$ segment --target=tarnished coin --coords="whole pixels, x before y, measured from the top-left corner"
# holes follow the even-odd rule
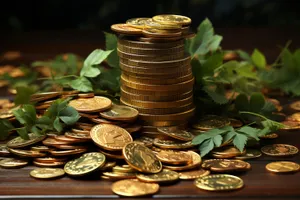
[[[197,122],[192,125],[193,127],[193,128],[201,130],[206,130],[204,131],[210,130],[216,128],[220,128],[225,126],[230,125],[230,120],[227,118],[221,116],[211,115],[206,115],[198,120]]]
[[[176,150],[182,149],[186,149],[194,147],[196,145],[193,145],[191,141],[185,142],[176,141],[172,140],[165,140],[157,138],[155,138],[153,144],[158,147],[165,149],[178,149]]]
[[[110,99],[106,97],[98,96],[96,96],[92,98],[81,98],[72,100],[69,102],[69,106],[71,106],[80,112],[89,112],[87,113],[94,112],[98,112],[109,109],[112,105],[112,103]]]
[[[166,169],[164,169],[160,172],[155,174],[137,174],[136,176],[140,181],[154,183],[162,183],[173,182],[179,179],[179,174],[177,172]]]
[[[164,163],[175,164],[173,165],[179,164],[183,164],[188,165],[186,164],[192,163],[192,157],[190,153],[184,151],[180,151],[164,150],[160,150],[156,155],[159,160]]]
[[[185,180],[189,180],[198,178],[209,175],[210,173],[210,171],[208,170],[200,169],[196,169],[194,170],[188,171],[184,171],[179,173],[179,178]]]
[[[7,147],[12,148],[20,148],[28,146],[39,142],[45,139],[46,137],[46,135],[39,135],[32,133],[30,133],[28,134],[29,138],[30,139],[26,140],[23,139],[19,136],[11,140],[7,143]]]
[[[138,143],[132,142],[127,144],[126,144],[123,149],[123,154],[127,163],[133,168],[137,170],[138,171],[148,173],[157,173],[161,171],[162,169],[162,165],[160,161],[152,151],[146,147]]]
[[[236,176],[225,174],[220,174],[216,175],[210,175],[202,177],[199,178],[195,180],[194,184],[199,188],[204,190],[213,191],[217,191],[234,190],[242,188],[244,184],[242,179]]]
[[[60,177],[64,175],[65,173],[63,169],[57,168],[38,168],[36,169],[35,169],[30,172],[30,176],[34,177],[35,178],[44,179],[48,179]]]
[[[300,101],[296,101],[290,104],[290,108],[296,111],[300,111]]]
[[[112,30],[120,34],[133,35],[142,35],[142,29],[132,27],[132,26],[128,24],[124,24],[120,23],[122,24],[115,24],[111,25],[111,30]]]
[[[123,196],[133,197],[136,196],[142,196],[154,194],[158,192],[159,190],[159,185],[155,183],[149,183],[141,182],[135,179],[130,179],[126,180],[121,180],[116,182],[112,184],[112,191],[117,194]]]
[[[124,129],[118,126],[109,124],[100,124],[93,127],[90,133],[92,139],[96,144],[104,149],[111,150],[122,150],[124,146],[128,143],[132,142],[133,140],[130,134]]]
[[[64,171],[68,174],[72,176],[81,176],[89,173],[101,168],[105,163],[106,159],[104,154],[97,152],[89,152],[91,153],[86,153],[80,157],[74,160],[68,162],[64,167]]]
[[[298,148],[294,146],[286,144],[271,144],[273,145],[268,145],[261,148],[262,153],[263,153],[270,156],[289,156],[294,155],[298,153]]]
[[[152,18],[131,18],[133,19],[129,19],[126,21],[126,25],[127,24],[132,27],[140,29],[144,29],[145,22],[150,19]]]
[[[12,158],[5,158],[7,159],[0,160],[0,167],[7,168],[17,168],[25,166],[29,163],[28,162],[27,160]]]
[[[0,144],[0,156],[8,156],[12,154],[7,150],[7,148],[6,144]]]
[[[138,117],[138,113],[140,113],[135,109],[128,106],[120,105],[113,104],[113,105],[110,110],[104,111],[105,112],[100,112],[101,117],[111,120],[128,121],[130,121],[134,120]]]
[[[189,163],[189,164],[181,166],[169,165],[165,165],[163,166],[164,168],[176,171],[181,171],[193,169],[200,166],[202,161],[201,156],[197,153],[192,151],[188,151],[186,152],[190,154],[192,158],[192,162]]]
[[[252,149],[246,149],[246,152],[243,154],[239,156],[236,156],[235,159],[244,160],[256,158],[260,157],[262,154],[260,150]]]
[[[266,169],[269,171],[277,173],[284,173],[295,172],[299,171],[300,167],[300,165],[294,162],[286,161],[278,161],[276,162],[272,162],[266,165]]]
[[[166,15],[157,15],[151,18],[153,19],[153,20],[162,24],[172,24],[187,25],[191,24],[191,19],[189,17],[178,15],[174,15],[168,14]]]
[[[47,154],[37,151],[30,150],[16,149],[8,148],[8,151],[13,154],[17,155],[21,157],[45,157],[46,155]]]
[[[191,141],[194,137],[194,135],[190,132],[180,127],[176,126],[171,126],[173,127],[163,127],[157,128],[158,131],[168,136],[179,140],[186,141]]]
[[[273,139],[278,138],[278,134],[276,133],[272,133],[262,136],[261,136],[258,138],[265,139]]]

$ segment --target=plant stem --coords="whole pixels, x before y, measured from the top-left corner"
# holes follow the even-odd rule
[[[248,114],[252,115],[257,116],[266,120],[270,120],[269,119],[262,115],[256,113],[245,111],[241,111],[238,113],[243,114]]]

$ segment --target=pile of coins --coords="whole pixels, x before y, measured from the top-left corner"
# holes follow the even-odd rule
[[[184,51],[184,38],[189,37],[189,26],[191,22],[190,18],[184,16],[174,15],[160,15],[150,18],[136,18],[127,20],[125,24],[115,24],[111,26],[112,30],[119,34],[118,41],[118,54],[120,58],[120,68],[122,69],[121,82],[121,103],[139,110],[139,118],[146,129],[150,127],[154,127],[172,126],[186,123],[194,113],[195,107],[193,103],[193,88],[194,80],[191,69],[190,63],[191,59]]]

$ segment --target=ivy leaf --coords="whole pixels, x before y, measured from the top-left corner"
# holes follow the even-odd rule
[[[203,157],[209,153],[214,147],[214,142],[212,138],[205,140],[199,147],[201,157]]]
[[[30,103],[30,99],[31,95],[35,93],[36,92],[35,88],[31,87],[21,86],[17,86],[19,87],[16,87],[17,92],[16,96],[14,100],[15,105],[25,104],[29,104]]]
[[[8,121],[10,120],[4,119],[0,119],[0,131],[1,129],[0,136],[0,140],[5,140],[9,135],[9,130],[10,132],[13,128],[14,130],[14,128],[10,122]]]
[[[243,94],[240,94],[236,97],[235,102],[235,108],[240,111],[248,111],[249,109],[250,104],[249,106],[249,104],[247,95]]]
[[[244,60],[248,62],[248,63],[252,63],[252,59],[249,54],[245,51],[241,50],[236,50],[236,52],[242,60]]]
[[[231,131],[230,131],[225,134],[223,139],[224,143],[225,143],[232,139],[236,134],[234,130],[233,130]]]
[[[222,143],[223,138],[222,137],[221,135],[215,135],[217,136],[213,137],[213,141],[216,147],[219,147]]]
[[[263,95],[260,93],[253,93],[250,98],[250,109],[252,112],[256,112],[256,113],[260,112],[262,108],[263,108],[265,104],[265,100]]]
[[[235,145],[239,150],[241,152],[243,151],[247,142],[248,138],[246,135],[237,133],[236,134],[233,140],[234,147]]]
[[[106,48],[106,50],[113,50],[109,56],[107,57],[107,61],[110,66],[115,68],[119,68],[119,57],[116,50],[117,48],[117,42],[118,40],[116,35],[110,33],[104,32],[105,36]]]
[[[228,130],[224,129],[212,129],[208,131],[206,131],[206,132],[199,135],[193,138],[192,143],[196,145],[199,144],[200,144],[204,141],[210,138],[212,138],[218,135],[225,133]]]
[[[80,117],[79,113],[78,113],[73,107],[69,106],[67,107],[61,111],[60,110],[59,117],[66,125],[72,125],[76,123]]]
[[[26,104],[21,107],[21,108],[13,110],[13,113],[16,118],[20,123],[25,125],[26,126],[31,126],[35,123],[36,119],[36,112],[34,106],[29,104]]]
[[[265,120],[261,122],[265,129],[266,128],[267,128],[271,130],[271,131],[275,131],[285,127],[285,125],[281,123],[268,119]]]
[[[242,133],[248,136],[257,140],[257,141],[259,140],[258,135],[258,131],[259,133],[260,129],[258,129],[248,126],[244,126],[239,129],[238,130],[239,133]]]
[[[69,85],[74,89],[82,92],[88,92],[93,91],[93,87],[92,84],[87,78],[83,77],[78,77],[77,79],[70,81]]]
[[[59,117],[56,117],[53,123],[53,127],[54,127],[56,131],[61,132],[63,130],[63,126],[60,122],[60,121]]]
[[[225,92],[221,93],[217,92],[217,91],[216,87],[214,90],[213,88],[208,86],[204,86],[203,89],[215,103],[220,104],[220,105],[228,103],[229,100],[226,97],[224,93]]]
[[[18,133],[22,139],[27,140],[29,139],[28,132],[26,128],[27,127],[24,127],[16,129]]]
[[[261,69],[264,69],[266,65],[266,60],[264,55],[257,49],[255,49],[251,56],[252,62],[253,60],[254,65]]]

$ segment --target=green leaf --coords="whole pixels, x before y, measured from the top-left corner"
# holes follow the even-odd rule
[[[27,140],[29,139],[28,131],[27,131],[26,127],[21,128],[16,129],[17,131],[17,132],[22,139]]]
[[[22,124],[24,124],[30,126],[34,124],[36,120],[36,112],[34,106],[29,104],[26,104],[21,107],[21,108],[13,110],[13,113],[17,120]]]
[[[60,122],[60,121],[59,117],[56,117],[53,123],[53,127],[54,127],[56,131],[61,132],[63,130],[63,126]]]
[[[242,60],[244,60],[248,62],[248,63],[252,63],[252,59],[249,54],[245,51],[241,50],[237,50],[236,52]]]
[[[257,49],[255,49],[251,56],[252,60],[255,65],[256,66],[261,69],[264,69],[266,65],[266,60],[264,55]]]
[[[238,129],[239,134],[240,133],[243,133],[250,137],[255,139],[258,140],[259,140],[258,135],[258,131],[259,133],[260,129],[253,128],[249,126],[243,126],[242,128]]]
[[[36,125],[35,125],[31,127],[30,131],[35,134],[39,135],[43,134],[42,133],[38,126]]]
[[[236,146],[239,150],[241,152],[243,151],[247,142],[248,138],[247,136],[242,134],[236,133],[235,138],[234,136],[233,142],[234,146]]]
[[[264,106],[265,105],[265,101],[264,96],[260,93],[253,93],[250,98],[250,110],[253,112],[259,113]]]
[[[203,157],[209,153],[214,147],[214,142],[212,138],[205,140],[199,147],[201,157]]]
[[[110,66],[115,68],[119,68],[119,57],[116,50],[117,48],[117,42],[118,40],[116,35],[110,33],[104,32],[105,36],[106,48],[106,50],[113,50],[109,56],[107,57],[107,61]]]
[[[239,111],[248,111],[250,106],[249,103],[247,95],[244,94],[240,94],[236,97],[235,102],[235,108]]]
[[[281,123],[268,119],[266,120],[265,120],[261,122],[264,127],[264,128],[268,128],[272,131],[275,131],[285,127],[285,125]]]
[[[216,147],[219,147],[222,143],[223,138],[222,137],[221,135],[215,135],[217,136],[213,137],[213,141]]]
[[[83,77],[80,77],[76,79],[71,81],[69,84],[73,89],[83,92],[88,92],[93,91],[93,87],[92,84],[87,78]]]
[[[217,92],[215,88],[214,90],[213,88],[208,86],[204,86],[203,89],[215,103],[220,104],[220,105],[228,103],[229,100],[226,97],[224,93],[225,92],[221,93]]]
[[[233,130],[228,132],[224,135],[223,142],[225,143],[232,139],[236,134],[237,133]]]
[[[59,117],[66,125],[72,125],[76,123],[80,117],[79,113],[72,107],[69,106],[67,107],[61,111],[60,110]]]
[[[10,120],[4,119],[0,119],[0,131],[1,129],[0,136],[0,140],[4,140],[7,139],[8,135],[9,137],[9,130],[10,132],[13,128],[14,130],[14,128],[10,122],[8,121]]]
[[[16,96],[14,100],[15,105],[26,104],[30,103],[30,99],[31,95],[35,93],[36,92],[35,88],[31,87],[20,86],[16,87],[17,92]]]
[[[204,63],[200,66],[200,72],[199,72],[202,77],[207,76],[213,76],[214,74],[214,70],[219,67],[223,64],[223,56],[221,52],[217,52],[207,58]]]
[[[257,136],[259,137],[264,136],[272,132],[271,131],[268,127],[266,127],[262,129],[258,132]]]

